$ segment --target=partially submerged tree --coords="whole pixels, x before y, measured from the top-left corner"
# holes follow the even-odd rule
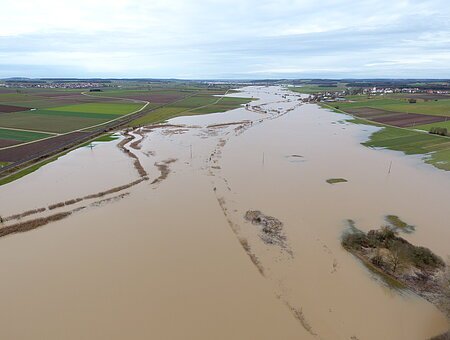
[[[394,273],[403,268],[408,261],[408,251],[405,245],[401,242],[397,241],[393,241],[389,248],[389,251],[386,257],[386,260],[390,267],[390,270]]]

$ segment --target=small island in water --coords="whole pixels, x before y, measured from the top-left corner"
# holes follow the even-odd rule
[[[384,226],[379,229],[371,230],[366,233],[356,228],[353,221],[349,220],[350,228],[344,234],[342,240],[342,246],[358,258],[373,271],[383,276],[385,280],[394,286],[409,289],[434,304],[450,317],[450,268],[442,259],[427,248],[413,245],[398,235],[398,229],[390,226]]]

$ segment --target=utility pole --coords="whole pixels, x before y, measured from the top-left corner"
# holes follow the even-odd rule
[[[390,174],[392,165],[392,161],[390,161],[389,170],[388,169],[388,174]]]

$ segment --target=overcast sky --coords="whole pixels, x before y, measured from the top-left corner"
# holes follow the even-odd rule
[[[389,77],[402,78],[450,78],[450,0],[417,1],[413,0],[273,0],[93,0],[0,0],[0,77],[22,76],[27,77],[112,77],[197,78],[306,78],[310,77],[361,78],[367,77],[378,78]]]

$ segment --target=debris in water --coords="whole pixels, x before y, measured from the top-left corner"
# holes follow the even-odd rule
[[[286,237],[283,232],[283,223],[279,220],[277,218],[265,215],[261,211],[255,210],[248,210],[245,215],[245,219],[253,224],[262,226],[261,233],[260,237],[266,244],[277,245],[285,249],[287,248],[286,241]]]

